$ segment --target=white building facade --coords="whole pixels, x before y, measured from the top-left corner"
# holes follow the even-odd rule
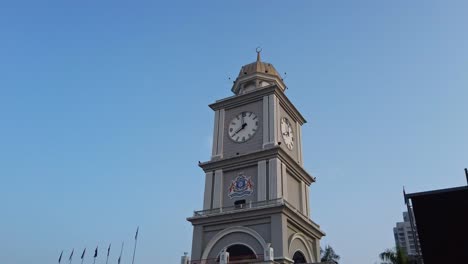
[[[410,218],[408,212],[403,212],[403,222],[397,222],[395,227],[393,229],[395,241],[396,246],[400,248],[405,251],[408,256],[417,256],[417,251],[416,247],[418,247],[420,252],[420,246],[419,241],[418,234],[415,226],[415,230],[413,230],[411,225]]]

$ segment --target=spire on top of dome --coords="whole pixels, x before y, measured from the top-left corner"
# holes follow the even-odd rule
[[[261,54],[262,48],[261,47],[257,47],[256,49],[257,55],[257,62],[260,62],[261,61],[260,56],[260,52]]]

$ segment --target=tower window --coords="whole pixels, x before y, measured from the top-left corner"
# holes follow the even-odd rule
[[[293,254],[293,259],[294,263],[307,263],[307,262],[304,255],[300,251],[296,251],[294,255]]]
[[[244,245],[238,244],[234,244],[236,245],[229,246],[226,251],[229,252],[229,262],[238,263],[249,263],[253,262],[250,260],[254,260],[257,259],[257,255],[248,247]],[[219,262],[219,256],[216,261]]]
[[[246,201],[245,199],[241,199],[243,200],[238,200],[234,202],[235,207],[238,208],[243,208],[245,207]]]

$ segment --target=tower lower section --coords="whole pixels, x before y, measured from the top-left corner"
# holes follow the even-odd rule
[[[200,212],[187,219],[194,226],[192,247],[191,264],[205,264],[218,263],[223,252],[229,252],[230,263],[295,263],[311,263],[320,261],[320,240],[325,234],[320,227],[286,201],[282,199],[278,199],[256,206],[252,206],[245,208],[233,208],[226,210],[219,209]]]

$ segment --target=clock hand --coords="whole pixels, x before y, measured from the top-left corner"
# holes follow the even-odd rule
[[[231,135],[233,136],[237,134],[237,133],[244,129],[247,125],[247,123],[246,123],[242,124],[242,125],[239,129],[234,132],[235,133]]]

